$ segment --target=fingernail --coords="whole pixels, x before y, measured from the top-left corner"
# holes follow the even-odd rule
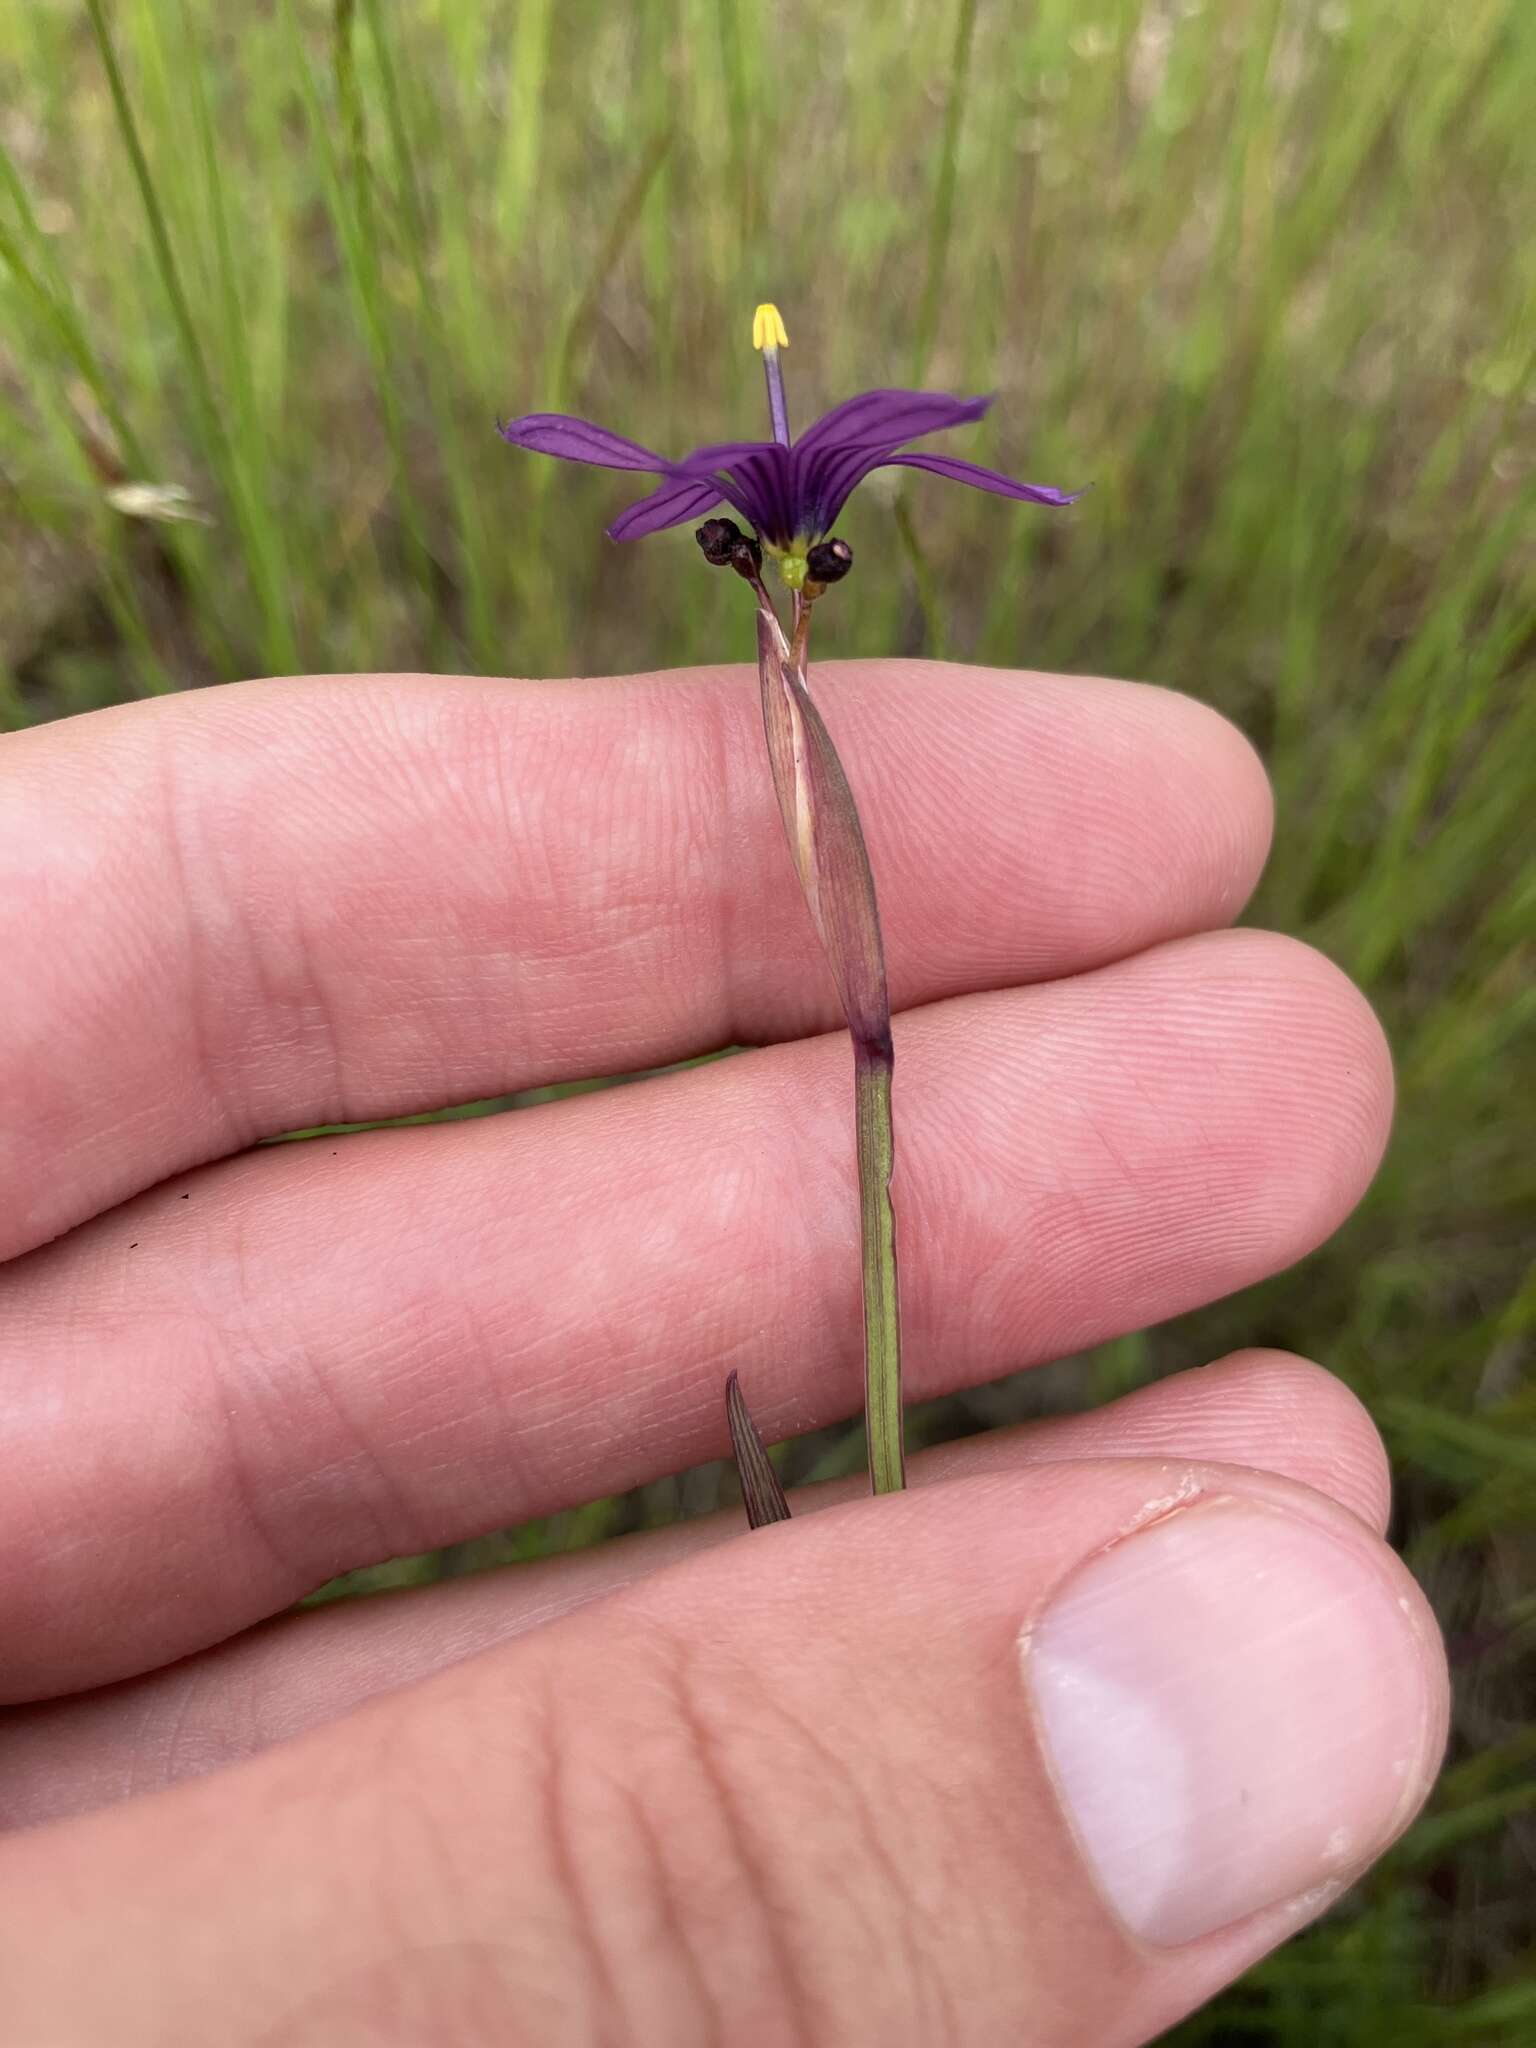
[[[1270,1906],[1347,1878],[1393,1837],[1421,1797],[1437,1760],[1439,1708],[1421,1625],[1390,1565],[1293,1513],[1225,1499],[1188,1507],[1129,1536],[1071,1573],[1025,1639],[1024,1668],[1031,1681],[1050,1762],[1083,1853],[1111,1907],[1134,1933],[1159,1946],[1186,1942]]]

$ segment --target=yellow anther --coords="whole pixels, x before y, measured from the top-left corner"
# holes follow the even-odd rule
[[[777,306],[771,303],[758,304],[754,313],[752,338],[754,348],[765,351],[788,346],[788,338],[782,317]]]

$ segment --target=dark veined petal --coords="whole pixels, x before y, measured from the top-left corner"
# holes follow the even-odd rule
[[[992,398],[959,399],[942,394],[893,390],[866,393],[823,417],[793,450],[796,498],[802,532],[827,533],[853,488],[885,457],[915,437],[979,421],[990,407]],[[824,431],[840,420],[843,424],[837,432]]]
[[[907,466],[930,472],[984,491],[1011,498],[1059,507],[1070,504],[1083,495],[1083,491],[1066,492],[1013,479],[1001,473],[958,458],[921,454],[895,454],[886,457],[871,467]]]
[[[775,545],[785,545],[794,537],[796,505],[790,451],[775,442],[754,441],[714,444],[697,449],[679,463],[667,466],[669,475],[679,480],[713,475],[718,481],[718,493],[749,521],[761,537]]]
[[[739,502],[762,539],[780,547],[788,544],[796,535],[798,510],[789,451],[778,444],[770,444],[761,451],[733,460],[724,473],[737,488]]]
[[[716,479],[673,478],[664,483],[654,492],[630,505],[616,517],[606,531],[610,540],[621,541],[641,538],[703,516],[719,503],[724,493]]]
[[[593,423],[575,417],[550,413],[533,413],[498,425],[499,434],[513,445],[558,458],[616,469],[646,471],[664,475],[673,473],[677,465],[625,438]]]
[[[894,448],[923,435],[970,423],[983,418],[993,401],[991,396],[961,398],[947,394],[898,389],[879,389],[860,394],[822,415],[794,444],[797,453],[804,454],[836,444],[847,448],[881,446]]]
[[[770,456],[784,453],[778,444],[770,441],[754,440],[711,444],[695,449],[671,467],[677,472],[688,473],[726,468],[745,458],[763,455]]]
[[[828,533],[854,487],[893,452],[885,445],[871,450],[833,445],[816,452],[804,467],[799,482],[799,498],[805,531],[809,534]]]

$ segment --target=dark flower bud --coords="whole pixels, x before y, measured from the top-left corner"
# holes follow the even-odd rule
[[[746,537],[733,520],[726,518],[709,518],[696,531],[696,539],[707,561],[715,566],[726,566],[732,561],[732,549]]]
[[[853,552],[849,544],[841,538],[835,537],[815,544],[806,553],[806,587],[813,585],[824,587],[842,580],[849,572],[853,563]]]

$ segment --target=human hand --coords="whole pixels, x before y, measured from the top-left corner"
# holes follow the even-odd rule
[[[7,2044],[538,2044],[1133,2044],[1151,2039],[1323,1906],[1417,1810],[1444,1739],[1444,1666],[1424,1603],[1386,1547],[1382,1451],[1354,1399],[1315,1366],[1255,1352],[1161,1383],[1098,1413],[990,1436],[915,1459],[911,1492],[875,1502],[832,1488],[771,1530],[704,1522],[449,1586],[256,1624],[345,1567],[465,1538],[724,1453],[724,1374],[736,1365],[769,1438],[845,1417],[858,1404],[859,1302],[844,1040],[772,803],[748,671],[548,684],[370,677],[250,684],[95,715],[6,739],[0,754],[0,1361],[8,1435],[0,1507],[0,1818],[0,1972]],[[1202,706],[1143,686],[892,663],[823,665],[817,683],[859,797],[878,879],[897,1019],[898,1170],[910,1395],[921,1398],[1139,1327],[1261,1278],[1318,1243],[1359,1198],[1385,1140],[1391,1081],[1379,1030],[1337,971],[1289,940],[1221,930],[1252,888],[1269,836],[1265,779],[1243,740]],[[250,1151],[258,1137],[672,1061],[732,1042],[762,1047],[732,1061],[511,1116]]]

